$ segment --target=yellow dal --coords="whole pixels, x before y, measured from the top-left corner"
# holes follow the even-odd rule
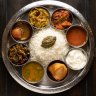
[[[42,66],[38,63],[34,62],[31,62],[27,64],[22,68],[22,75],[24,78],[26,80],[30,82],[37,82],[41,80],[44,74],[44,70]]]

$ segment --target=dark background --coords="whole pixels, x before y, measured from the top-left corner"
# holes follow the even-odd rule
[[[2,60],[1,51],[1,47],[0,48],[0,96],[46,96],[44,95],[32,92],[24,88],[16,82],[14,80],[9,74],[6,69]],[[96,73],[95,75],[96,71],[96,62],[95,58],[96,60],[95,56],[94,59],[92,63],[93,63],[91,68],[87,75],[81,82],[71,89],[65,92],[64,92],[57,94],[51,95],[54,96],[96,96]],[[2,34],[6,25],[11,18],[15,12],[16,12],[21,8],[26,5],[35,1],[37,0],[0,0],[0,46],[1,46],[2,38]],[[59,0],[66,3],[67,3],[71,5],[81,12],[85,18],[88,22],[92,29],[94,34],[94,38],[96,35],[95,31],[96,29],[96,0]],[[95,40],[96,42],[96,39]]]

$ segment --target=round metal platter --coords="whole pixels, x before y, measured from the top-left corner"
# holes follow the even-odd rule
[[[92,60],[94,53],[94,40],[92,32],[87,22],[84,18],[76,9],[69,5],[61,2],[59,1],[38,1],[33,3],[32,3],[24,7],[15,14],[9,22],[5,29],[4,34],[3,32],[2,43],[2,55],[4,63],[11,76],[21,85],[27,89],[28,89],[35,92],[46,94],[52,94],[57,93],[68,90],[69,89],[76,85],[87,73],[88,72],[91,65]],[[7,57],[7,53],[8,49],[14,42],[10,36],[9,32],[13,24],[18,20],[27,20],[28,13],[31,8],[39,6],[42,6],[45,7],[49,10],[50,14],[55,10],[58,8],[63,8],[71,11],[73,15],[74,20],[74,24],[79,24],[85,28],[88,32],[88,34],[89,38],[87,44],[82,48],[87,52],[88,56],[88,61],[87,66],[82,69],[83,70],[78,71],[74,71],[70,70],[70,73],[64,81],[65,82],[58,83],[50,82],[50,80],[46,79],[46,74],[43,80],[38,84],[34,84],[34,85],[29,83],[24,80],[20,74],[20,70],[19,69],[21,68],[12,66],[9,61]]]

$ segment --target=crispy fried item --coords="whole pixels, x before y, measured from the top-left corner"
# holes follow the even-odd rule
[[[48,67],[49,72],[51,73],[55,80],[59,81],[65,78],[67,74],[68,70],[66,66],[64,64],[60,63],[55,63],[53,64]]]

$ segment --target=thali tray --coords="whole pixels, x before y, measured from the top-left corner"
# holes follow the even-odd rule
[[[76,9],[69,5],[65,3],[58,1],[38,1],[33,3],[32,3],[24,7],[17,12],[11,19],[5,29],[4,34],[3,32],[2,43],[2,55],[4,63],[7,69],[10,74],[14,79],[15,80],[21,85],[27,89],[28,89],[35,92],[46,94],[52,94],[57,93],[68,90],[69,89],[76,85],[79,81],[83,79],[83,78],[87,73],[89,71],[94,54],[94,41],[93,34],[90,27],[88,23],[85,19],[81,14],[81,13],[76,10]],[[27,15],[30,9],[34,8],[35,7],[39,7],[37,6],[42,6],[48,9],[50,13],[50,14],[55,10],[59,8],[63,8],[69,10],[71,12],[72,12],[74,20],[74,24],[78,24],[82,26],[88,31],[88,35],[89,39],[87,44],[86,45],[85,47],[84,45],[84,50],[87,52],[88,56],[88,61],[87,66],[82,69],[83,70],[77,71],[70,70],[70,74],[69,75],[64,81],[64,82],[57,83],[51,82],[47,78],[45,74],[43,81],[38,84],[31,84],[25,81],[22,77],[20,73],[20,67],[16,66],[15,67],[11,64],[10,63],[7,56],[8,50],[9,47],[13,44],[14,44],[15,41],[11,38],[9,33],[13,24],[17,21],[20,20],[27,20]]]

